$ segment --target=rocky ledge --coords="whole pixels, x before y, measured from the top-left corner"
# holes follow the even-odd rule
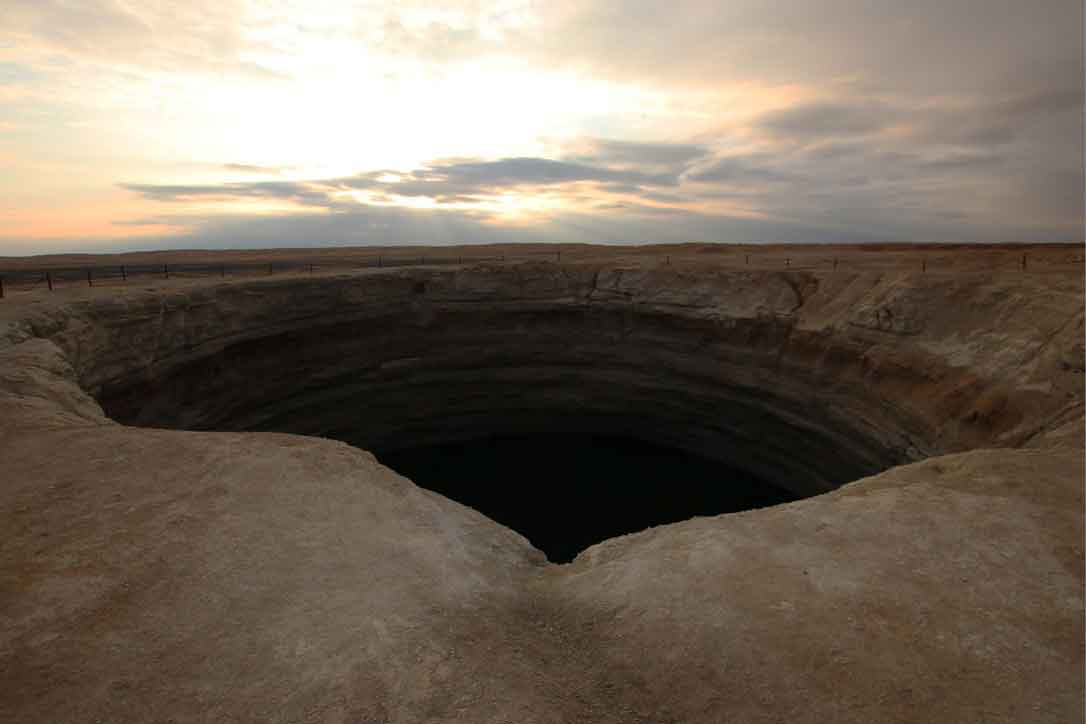
[[[534,263],[365,272],[75,291],[10,299],[0,309],[0,520],[6,533],[0,555],[0,715],[14,721],[298,721],[599,722],[836,721],[1067,722],[1083,717],[1083,280],[1067,275],[747,271],[642,265]],[[724,458],[811,497],[789,505],[663,526],[591,547],[568,566],[551,565],[519,535],[384,468],[364,448],[456,439],[497,425],[534,431],[556,423],[624,433]]]

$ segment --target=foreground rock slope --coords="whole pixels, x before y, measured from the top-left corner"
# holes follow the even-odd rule
[[[1059,275],[768,272],[640,265],[531,263],[173,284],[19,297],[0,307],[0,581],[0,719],[16,721],[881,722],[1065,722],[1083,719],[1083,297],[1080,277]],[[819,496],[778,507],[660,527],[593,546],[567,566],[551,566],[526,540],[471,510],[412,485],[359,448],[328,439],[251,430],[286,430],[368,441],[445,437],[500,422],[529,429],[576,410],[594,425],[632,432],[648,418],[678,445],[748,455],[749,465]],[[843,479],[898,466],[834,489]]]

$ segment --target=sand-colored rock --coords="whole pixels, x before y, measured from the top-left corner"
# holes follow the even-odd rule
[[[918,274],[914,271],[769,271],[584,261],[403,270],[71,291],[49,297],[26,295],[0,307],[0,581],[0,719],[13,721],[796,722],[1068,722],[1083,718],[1083,293],[1079,275]],[[297,431],[327,433],[348,417],[313,412],[371,401],[399,434],[441,433],[421,422],[441,408],[533,422],[523,411],[533,380],[546,392],[535,411],[560,414],[574,404],[603,414],[627,402],[638,415],[652,411],[706,444],[761,445],[752,457],[777,474],[795,473],[810,491],[830,485],[816,474],[834,455],[859,468],[912,462],[793,504],[665,526],[595,545],[567,566],[552,566],[520,536],[397,475],[362,450],[331,440],[275,433],[179,431],[117,425],[97,402],[140,424],[249,429],[292,419]],[[763,416],[752,442],[712,416],[724,410]],[[790,430],[810,441],[762,440]],[[442,404],[419,393],[444,389]],[[282,369],[260,363],[274,351]]]

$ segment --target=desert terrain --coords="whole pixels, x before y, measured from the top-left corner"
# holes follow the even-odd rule
[[[1063,722],[1083,720],[1083,548],[1083,246],[730,246],[693,244],[655,247],[535,246],[295,250],[0,258],[6,284],[0,319],[0,718],[13,721],[282,722]],[[691,519],[604,541],[564,565],[551,564],[525,537],[386,468],[367,450],[405,440],[454,441],[500,425],[531,431],[557,418],[729,459],[792,488],[803,499],[759,510]],[[54,292],[42,286],[44,270],[58,271]],[[127,280],[107,271],[124,265],[136,270]],[[661,496],[682,481],[662,481]]]
[[[332,246],[301,248],[225,250],[173,250],[99,254],[56,254],[0,258],[0,272],[12,282],[38,286],[38,272],[51,269],[67,271],[73,281],[83,283],[85,269],[93,269],[100,280],[119,281],[118,267],[126,265],[158,278],[163,264],[174,266],[173,276],[216,276],[224,265],[231,275],[265,275],[270,264],[274,271],[308,272],[311,265],[318,271],[376,266],[380,258],[391,265],[448,264],[506,260],[631,261],[737,267],[825,269],[855,270],[1008,271],[1022,268],[1024,254],[1027,270],[1077,274],[1086,254],[1081,244],[921,244],[817,245],[703,244],[692,243],[640,245],[558,244],[487,244],[458,246],[342,247]]]

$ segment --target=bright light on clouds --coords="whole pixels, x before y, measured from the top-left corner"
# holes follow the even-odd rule
[[[0,29],[0,253],[162,246],[564,240],[594,241],[1063,240],[1083,238],[1082,7],[1076,0],[1051,0],[1030,6],[999,0],[852,3],[835,0],[782,12],[756,0],[612,3],[606,0],[466,0],[446,3],[267,0],[83,0],[6,0]]]

